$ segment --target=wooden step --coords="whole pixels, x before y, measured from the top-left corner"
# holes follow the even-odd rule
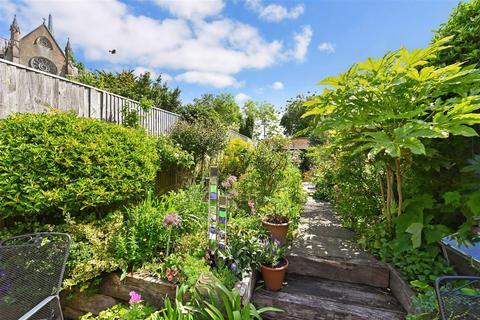
[[[352,259],[321,258],[319,257],[306,257],[292,254],[288,256],[289,264],[288,273],[331,280],[353,283],[362,284],[375,287],[387,289],[389,286],[389,278],[390,270],[386,264],[374,260]]]
[[[405,319],[405,312],[390,292],[384,289],[363,285],[288,274],[286,280],[286,284],[280,292],[273,292],[261,288],[254,293],[253,302],[257,307],[273,306],[281,309],[285,312],[267,315],[270,319],[287,320],[303,319],[320,320],[382,320],[386,319],[393,320]]]

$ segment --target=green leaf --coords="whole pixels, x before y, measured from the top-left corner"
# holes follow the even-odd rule
[[[400,142],[399,142],[401,147],[410,151],[414,154],[420,155],[424,155],[425,153],[425,148],[423,144],[419,139],[415,138],[407,138],[409,139],[405,139]]]
[[[461,204],[461,200],[462,198],[459,192],[457,191],[453,192],[447,192],[443,194],[443,198],[445,202],[446,205],[450,205],[454,207],[459,207]]]
[[[410,282],[410,283],[412,287],[417,288],[422,290],[426,290],[431,289],[431,286],[424,282],[419,280],[414,280]]]
[[[422,238],[422,231],[424,226],[423,223],[418,222],[414,222],[416,223],[412,223],[407,229],[406,232],[412,234],[411,239],[413,246],[413,248],[418,248],[421,246]]]
[[[446,236],[451,233],[449,229],[449,228],[444,225],[439,224],[437,225],[429,225],[424,228],[425,239],[428,245],[429,244],[435,243],[437,242]]]
[[[471,127],[470,127],[463,125],[458,125],[454,126],[448,127],[448,131],[453,135],[458,135],[468,137],[473,137],[478,136],[477,132]]]
[[[472,193],[467,196],[466,205],[472,212],[474,215],[479,216],[480,216],[480,190],[478,190]]]

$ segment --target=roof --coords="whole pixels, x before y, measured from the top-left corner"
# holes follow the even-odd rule
[[[48,28],[43,22],[42,24],[33,30],[28,33],[19,40],[21,40],[25,38],[36,31],[41,28],[45,28],[45,29],[48,33],[52,39],[56,47],[57,47],[64,57],[66,57],[64,52],[57,42],[55,38]]]
[[[288,146],[288,149],[293,150],[304,150],[310,147],[310,142],[309,138],[304,137],[301,137],[297,138],[292,138]]]

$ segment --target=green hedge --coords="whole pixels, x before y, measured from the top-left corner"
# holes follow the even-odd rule
[[[93,119],[80,118],[71,113],[53,113],[49,114],[13,114],[0,122],[0,220],[20,217],[40,219],[46,222],[58,220],[62,213],[74,217],[83,217],[92,212],[100,213],[140,197],[151,187],[159,164],[155,140],[142,131],[123,127]]]

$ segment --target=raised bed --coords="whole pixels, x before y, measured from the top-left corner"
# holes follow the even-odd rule
[[[66,319],[76,320],[81,316],[89,312],[96,315],[101,311],[109,308],[118,303],[128,303],[130,298],[129,293],[135,291],[140,294],[145,302],[157,308],[163,307],[165,297],[175,298],[175,289],[173,285],[166,281],[162,280],[140,273],[130,273],[120,282],[120,273],[114,272],[107,275],[103,278],[97,293],[91,294],[81,293],[76,290],[71,291],[67,290],[62,291],[61,298],[63,312]],[[245,273],[242,280],[237,283],[236,287],[242,297],[242,303],[249,303],[255,286],[256,278],[255,273]]]

